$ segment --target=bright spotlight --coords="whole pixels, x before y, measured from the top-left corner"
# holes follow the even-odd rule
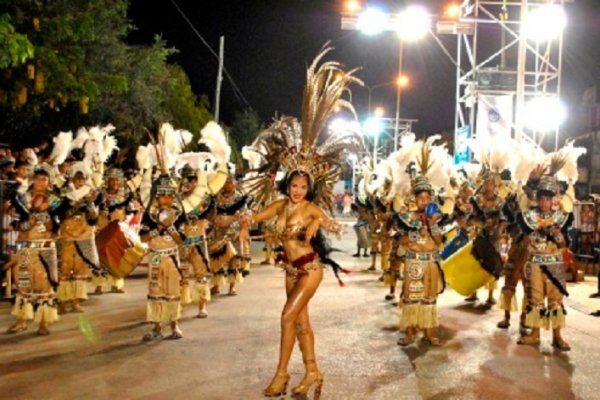
[[[343,118],[337,118],[332,120],[329,125],[329,129],[335,134],[342,134],[353,131],[360,131],[360,126],[358,122],[354,120],[350,121]]]
[[[363,126],[363,130],[367,135],[375,137],[375,136],[379,136],[379,135],[383,130],[383,121],[378,117],[370,117],[364,122]]]
[[[345,5],[346,10],[351,13],[355,13],[359,11],[361,8],[362,7],[360,2],[356,0],[348,0]]]
[[[396,29],[397,33],[401,39],[411,41],[419,39],[425,36],[428,32],[431,26],[431,16],[424,8],[417,6],[410,6],[398,15],[396,22]]]
[[[527,37],[539,41],[550,41],[556,39],[564,29],[567,22],[567,18],[563,8],[558,5],[542,5],[527,14],[524,26]]]
[[[566,107],[557,98],[551,97],[538,97],[529,101],[525,106],[525,125],[538,132],[548,132],[556,129],[566,120]]]
[[[359,30],[368,35],[375,35],[381,33],[385,29],[386,25],[387,16],[384,12],[376,8],[368,8],[358,16],[357,26]]]

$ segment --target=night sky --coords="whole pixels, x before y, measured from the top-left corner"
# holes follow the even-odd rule
[[[218,1],[174,0],[194,26],[217,53],[220,35],[225,36],[225,66],[244,97],[236,96],[228,79],[224,78],[221,97],[221,121],[230,122],[234,111],[250,106],[256,110],[264,121],[270,121],[275,113],[299,116],[305,69],[326,41],[330,41],[335,50],[329,56],[349,67],[362,67],[358,75],[369,87],[390,81],[397,75],[398,40],[394,33],[388,32],[375,37],[368,37],[357,31],[340,30],[341,0],[272,0]],[[417,133],[428,134],[452,129],[454,122],[455,68],[432,38],[428,37],[418,43],[405,45],[404,62],[405,72],[411,76],[411,86],[402,96],[402,117],[419,119],[414,129]],[[187,24],[171,0],[150,1],[132,0],[128,16],[137,28],[129,37],[132,43],[149,43],[155,34],[161,34],[169,45],[180,50],[171,60],[182,66],[189,76],[195,93],[208,95],[213,102],[218,64],[216,59]],[[578,103],[584,89],[594,84],[600,76],[600,0],[577,0],[567,6],[569,21],[565,34],[565,50],[563,54],[563,98],[571,108]],[[387,112],[385,116],[393,117],[395,102],[395,88],[383,87],[372,91],[373,105],[383,105]],[[359,115],[366,113],[368,93],[367,89],[355,86],[351,97]],[[423,4],[433,13],[440,13],[443,1],[406,2]],[[456,36],[439,36],[453,55],[456,47]],[[387,4],[403,5],[402,0]],[[208,11],[207,4],[216,10]]]

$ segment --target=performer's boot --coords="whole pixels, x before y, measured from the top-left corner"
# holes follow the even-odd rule
[[[489,289],[488,298],[486,301],[487,304],[490,305],[494,305],[496,304],[496,300],[493,295],[494,289]]]
[[[497,326],[498,328],[503,329],[508,329],[508,328],[510,325],[510,311],[505,310],[504,312],[504,316],[503,320],[498,323]]]
[[[122,294],[126,292],[122,289],[116,286],[111,286],[111,293],[117,293]]]
[[[230,286],[228,294],[229,296],[233,296],[237,295],[237,293],[235,289],[235,283],[231,283]]]
[[[431,345],[432,346],[438,346],[440,345],[440,341],[438,337],[434,335],[434,328],[426,328],[425,330],[424,341]]]
[[[559,328],[554,328],[553,331],[553,341],[552,345],[556,348],[561,351],[569,351],[571,348],[569,344],[561,337],[561,329]]]
[[[526,345],[538,345],[540,342],[540,328],[532,328],[531,333],[528,335],[524,335],[520,337],[517,343],[519,344]]]
[[[474,302],[478,300],[478,297],[476,292],[474,292],[474,293],[464,299],[467,302]]]
[[[73,306],[72,308],[73,312],[82,313],[85,311],[83,307],[79,304],[79,300],[78,299],[74,299],[73,302]]]
[[[144,341],[153,341],[160,340],[163,338],[162,334],[162,330],[160,322],[155,322],[152,331],[144,335],[142,339]]]
[[[168,337],[171,339],[179,339],[183,338],[183,335],[181,330],[178,325],[177,321],[171,321],[170,326],[171,326],[172,334]]]
[[[351,256],[353,257],[360,257],[360,248],[361,250],[360,246],[357,246],[357,251],[356,253]]]
[[[528,329],[529,327],[526,323],[526,313],[524,312],[522,312],[520,316],[520,329]]]
[[[206,307],[206,303],[204,300],[200,300],[199,303],[199,312],[197,316],[197,318],[207,318],[208,316],[207,310]]]
[[[414,341],[415,328],[413,327],[407,327],[405,332],[405,336],[399,339],[397,343],[398,345],[402,346],[406,346],[413,343]]]
[[[375,271],[376,269],[375,264],[376,266],[376,262],[377,254],[376,252],[371,252],[371,256],[372,260],[371,266],[367,269],[370,271]]]
[[[50,332],[48,328],[48,325],[43,318],[42,319],[39,324],[37,334],[40,335],[45,336],[50,334]]]
[[[69,301],[68,300],[64,300],[59,302],[58,313],[59,315],[66,314],[67,312],[67,305]]]
[[[395,298],[395,293],[396,283],[395,278],[389,278],[394,280],[390,287],[390,291],[389,293],[385,295],[385,300],[394,300]]]
[[[18,332],[27,330],[27,323],[25,319],[19,318],[18,318],[16,322],[7,329],[6,333],[9,334],[18,333]]]

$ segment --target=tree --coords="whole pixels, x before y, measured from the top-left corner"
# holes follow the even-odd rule
[[[14,26],[12,25],[10,15],[6,14],[2,14],[0,17],[0,67],[1,69],[19,66],[34,55],[34,50],[33,46],[25,34],[16,33]]]
[[[76,130],[79,126],[114,123],[120,146],[135,147],[145,135],[145,128],[153,130],[162,122],[169,121],[178,127],[197,132],[210,118],[206,98],[198,100],[192,91],[188,78],[180,67],[168,63],[168,58],[177,50],[169,48],[159,36],[151,45],[128,45],[124,40],[132,28],[126,16],[128,0],[16,0],[0,5],[0,13],[9,13],[14,21],[14,31],[27,36],[34,48],[34,56],[24,65],[4,69],[0,75],[0,90],[7,94],[5,103],[0,102],[0,133],[9,141],[29,144],[32,136],[50,136],[61,130]],[[0,28],[6,25],[0,21]]]

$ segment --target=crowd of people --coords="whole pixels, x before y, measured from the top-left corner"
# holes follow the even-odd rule
[[[75,138],[71,132],[60,132],[53,140],[54,145],[15,151],[6,146],[0,148],[0,177],[3,189],[4,267],[9,272],[16,293],[12,313],[16,320],[7,333],[23,332],[31,319],[38,324],[38,334],[45,335],[63,312],[82,312],[88,293],[124,293],[124,279],[141,261],[148,265],[147,320],[153,328],[142,337],[145,342],[163,339],[163,323],[171,326],[169,338],[178,339],[184,335],[178,323],[184,305],[196,303],[199,319],[208,317],[207,304],[223,288],[232,297],[250,270],[250,229],[261,227],[265,243],[266,263],[277,263],[285,272],[286,301],[281,316],[281,341],[277,369],[263,395],[273,397],[285,394],[290,376],[287,369],[294,344],[298,340],[306,372],[292,394],[304,397],[312,386],[318,399],[324,379],[317,362],[308,306],[323,277],[323,267],[331,266],[337,278],[344,269],[332,259],[325,232],[339,235],[342,228],[332,217],[335,205],[333,186],[340,177],[343,154],[362,149],[362,137],[354,131],[323,137],[328,117],[338,107],[353,108],[342,96],[357,78],[334,63],[320,63],[328,48],[309,66],[301,120],[283,116],[259,134],[253,144],[241,150],[250,168],[242,175],[230,162],[231,150],[222,129],[212,121],[202,130],[200,141],[209,151],[185,151],[193,135],[164,123],[148,145],[138,147],[135,169],[122,171],[112,126],[81,128]],[[469,301],[477,300],[477,290],[485,288],[489,306],[496,304],[505,312],[498,328],[509,328],[512,312],[517,311],[516,287],[520,281],[525,293],[520,309],[521,345],[538,345],[542,329],[552,329],[554,347],[563,352],[571,348],[561,334],[567,320],[562,297],[568,295],[564,265],[569,262],[568,231],[573,219],[572,185],[576,180],[576,161],[582,151],[571,143],[551,154],[513,143],[474,143],[476,164],[454,166],[445,144],[438,144],[438,135],[420,141],[408,134],[401,142],[400,149],[375,166],[365,160],[357,198],[346,195],[341,200],[343,214],[358,213],[356,257],[370,257],[370,271],[380,266],[388,300],[397,300],[401,309],[399,345],[410,346],[422,332],[424,343],[440,346],[437,300],[448,284]],[[505,278],[498,300],[493,295],[501,275]]]

